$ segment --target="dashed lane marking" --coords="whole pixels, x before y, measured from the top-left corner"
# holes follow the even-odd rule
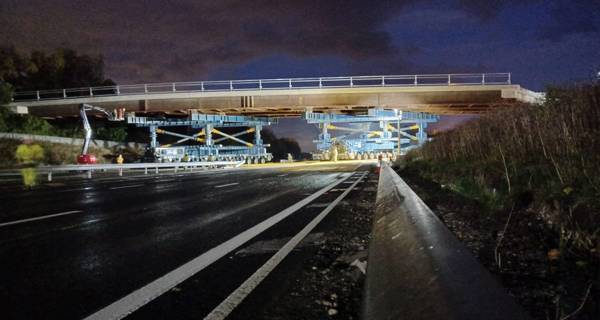
[[[323,208],[328,206],[330,204],[328,203],[313,203],[315,204],[311,204],[306,207],[307,208]]]
[[[214,309],[203,319],[207,320],[219,320],[224,319],[250,294],[299,243],[317,226],[354,187],[366,174],[366,171],[359,179],[332,202],[316,217],[311,221],[297,234],[289,241],[250,277]]]
[[[142,186],[145,184],[138,184],[134,185],[120,186],[115,187],[111,187],[108,189],[112,190],[128,188],[133,188]]]
[[[221,188],[231,186],[237,185],[240,183],[235,182],[237,183],[232,183],[221,185],[215,186],[215,188]]]
[[[265,220],[232,238],[213,248],[157,279],[85,318],[85,320],[100,319],[121,319],[158,297],[226,255],[235,250],[242,245],[313,201],[328,191],[347,179],[351,175],[342,175],[341,179],[337,179],[332,183],[291,206]]]
[[[82,210],[72,210],[74,211],[70,211],[54,214],[30,218],[18,220],[8,222],[0,223],[0,227],[24,223],[34,221],[52,218],[55,217],[73,214],[83,212]]]

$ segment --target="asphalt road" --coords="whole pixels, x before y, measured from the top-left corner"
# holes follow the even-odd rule
[[[104,177],[96,179],[56,179],[31,190],[23,190],[15,184],[0,184],[0,319],[80,319],[90,316],[104,319],[107,315],[121,317],[130,313],[128,318],[201,318],[206,316],[268,260],[273,256],[273,250],[244,255],[239,253],[252,251],[258,244],[267,242],[279,249],[325,209],[356,182],[371,165],[351,163],[304,167],[246,170],[223,170],[207,172],[117,177]],[[195,296],[172,297],[183,289]]]

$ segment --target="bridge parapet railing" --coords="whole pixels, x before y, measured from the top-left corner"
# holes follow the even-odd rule
[[[266,79],[211,81],[157,83],[143,84],[106,86],[15,92],[12,97],[12,102],[27,101],[39,101],[113,96],[161,94],[183,92],[215,92],[261,90],[287,90],[327,88],[380,87],[443,86],[468,85],[502,85],[511,84],[511,73],[467,73],[463,74],[436,74],[392,75],[360,76],[327,77]]]

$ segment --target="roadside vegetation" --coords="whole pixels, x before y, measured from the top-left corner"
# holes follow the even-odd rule
[[[547,319],[566,319],[570,312],[576,310],[578,316],[598,315],[600,265],[600,84],[587,84],[572,87],[548,88],[545,102],[539,105],[521,105],[485,115],[451,131],[442,133],[419,149],[409,153],[400,163],[400,174],[435,185],[476,203],[480,211],[466,223],[490,228],[476,231],[494,234],[489,240],[494,242],[489,253],[498,273],[520,274],[522,283],[531,280],[537,264],[544,275],[535,274],[537,286],[544,286],[551,282],[554,289],[543,292],[545,307],[557,310],[546,314]],[[523,262],[528,251],[533,251],[531,261]],[[521,267],[506,266],[511,260]],[[529,300],[535,289],[528,288]]]
[[[71,145],[42,142],[29,143],[11,139],[0,139],[0,167],[1,169],[29,166],[36,164],[58,165],[63,164],[74,164],[77,156],[81,151],[81,146],[77,145]],[[115,154],[115,151],[103,148],[90,147],[91,153],[99,155]],[[98,156],[98,163],[110,163],[113,157],[107,158]]]
[[[28,53],[20,52],[12,47],[0,47],[0,105],[10,102],[11,96],[14,91],[39,90],[89,86],[114,85],[113,81],[104,77],[104,64],[101,56],[92,56],[81,54],[69,49],[58,49],[48,53],[39,51]],[[83,138],[83,132],[79,118],[56,120],[49,120],[26,114],[15,114],[5,107],[0,107],[0,132],[19,133],[77,138]],[[80,152],[80,146],[45,143],[37,143],[45,151],[43,157],[36,162],[50,164],[74,163],[76,157]],[[124,125],[96,121],[92,124],[94,127],[94,139],[110,140],[120,142],[126,141],[128,133]],[[0,167],[13,167],[17,165],[16,160],[17,147],[29,145],[18,141],[7,139],[0,139]],[[91,150],[97,154],[110,154],[111,150]],[[101,162],[106,160],[102,157],[98,157]]]

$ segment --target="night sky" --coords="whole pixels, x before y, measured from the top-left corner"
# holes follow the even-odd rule
[[[473,0],[421,1],[358,1],[350,0],[260,1],[235,0],[207,1],[127,1],[123,0],[83,1],[52,1],[0,0],[0,45],[12,45],[25,52],[33,49],[48,50],[58,47],[68,47],[84,53],[104,55],[107,76],[120,84],[150,82],[314,76],[467,72],[513,72],[513,81],[529,89],[540,91],[547,85],[590,79],[600,71],[600,0],[516,1]],[[284,120],[274,129],[278,135],[297,138],[304,149],[312,149],[310,141],[318,131],[295,120]],[[444,119],[443,126],[453,126],[455,119]]]

